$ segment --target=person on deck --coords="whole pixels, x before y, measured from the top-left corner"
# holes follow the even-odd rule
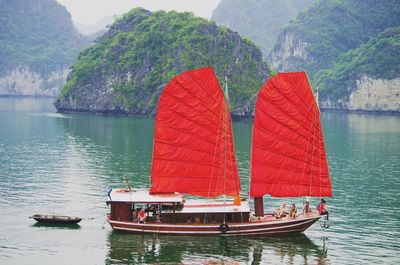
[[[277,218],[281,218],[286,216],[287,214],[286,209],[286,205],[285,203],[281,203],[280,206],[281,207],[277,209],[276,214],[277,212],[276,216]]]
[[[307,198],[303,207],[303,214],[309,214],[311,212],[309,199]]]
[[[297,212],[297,210],[295,204],[292,204],[290,208],[290,212],[289,216],[291,220],[292,219],[296,218]]]
[[[138,221],[138,216],[139,208],[135,208],[135,209],[133,213],[133,221],[136,222]]]
[[[329,220],[329,216],[328,209],[326,203],[327,202],[323,199],[321,199],[320,203],[318,205],[318,210],[320,215],[326,215],[326,219]]]
[[[140,206],[138,213],[138,223],[145,223],[145,212]]]

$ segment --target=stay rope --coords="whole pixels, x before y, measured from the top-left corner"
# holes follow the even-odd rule
[[[214,165],[216,161],[217,158],[218,144],[220,140],[220,133],[222,138],[223,127],[222,129],[221,123],[219,124],[221,125],[217,127],[219,128],[217,132],[216,143],[214,148],[213,159],[213,163],[211,166],[211,171],[208,190],[208,196],[206,197],[210,197],[211,191],[211,187],[212,181],[214,177]],[[220,116],[220,123],[221,121],[223,124],[224,119],[223,121],[224,106],[221,107]],[[207,212],[205,212],[204,215],[204,225],[206,222]]]

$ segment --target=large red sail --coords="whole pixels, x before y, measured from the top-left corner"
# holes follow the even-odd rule
[[[253,131],[251,166],[251,178],[250,195],[255,198],[268,194],[275,197],[322,196],[331,196],[332,192],[320,120],[320,113],[305,72],[297,72],[295,73],[281,73],[269,79],[259,93],[256,104],[255,117]]]
[[[224,194],[234,197],[240,193],[240,182],[238,174],[233,142],[231,122],[229,109],[218,81],[211,67],[186,72],[174,78],[163,91],[159,101],[156,119],[151,177],[152,185],[149,193],[165,193],[178,192],[207,197],[214,197]]]

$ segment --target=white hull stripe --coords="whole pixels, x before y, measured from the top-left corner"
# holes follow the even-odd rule
[[[181,225],[165,224],[159,223],[161,224],[152,224],[148,223],[144,224],[128,222],[117,221],[113,220],[109,220],[110,225],[111,224],[116,224],[127,225],[131,226],[133,225],[138,227],[141,226],[144,228],[149,227],[154,227],[162,229],[165,228],[183,229],[192,228],[200,229],[207,228],[219,229],[220,224],[216,225]],[[292,220],[272,221],[256,222],[251,223],[235,224],[227,224],[232,228],[241,228],[251,226],[273,225],[274,224],[283,224],[287,223],[292,224],[295,222],[299,222],[294,225],[296,225],[306,223],[305,221],[310,222],[308,221],[313,221],[320,218],[320,216],[309,218],[308,218]]]
[[[302,231],[309,227],[303,228],[296,228],[296,227],[305,225],[314,222],[315,219],[307,219],[303,222],[283,226],[271,227],[257,228],[253,229],[239,230],[230,230],[225,233],[230,235],[237,234],[248,234],[253,233],[257,234],[268,233],[285,233],[289,232]],[[188,230],[184,231],[174,230],[162,230],[161,226],[160,229],[156,230],[143,229],[134,227],[123,227],[115,226],[112,228],[119,230],[131,231],[135,232],[148,233],[171,234],[222,234],[219,229],[219,227],[213,227],[219,230],[210,231]],[[276,232],[276,230],[285,230],[283,231]],[[132,225],[127,223],[123,224]]]
[[[120,230],[143,233],[162,234],[183,234],[188,235],[195,234],[222,235],[226,235],[224,236],[235,235],[256,235],[269,234],[284,233],[299,232],[304,230],[306,229],[293,229],[281,231],[277,232],[278,231],[267,231],[269,230],[256,232],[255,231],[249,230],[249,232],[241,231],[229,231],[226,233],[219,232],[215,231],[167,231],[163,230],[163,231],[148,230],[129,228],[125,228],[115,227],[115,229]]]

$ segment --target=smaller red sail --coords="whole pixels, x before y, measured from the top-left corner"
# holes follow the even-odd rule
[[[211,67],[186,72],[174,78],[166,87],[160,97],[156,118],[151,176],[152,186],[149,193],[156,194],[177,192],[206,197],[214,197],[224,194],[234,197],[240,193],[240,183],[234,151],[231,122],[229,109],[218,81]]]
[[[251,163],[251,173],[250,196],[256,198],[268,194],[275,197],[321,196],[332,196],[332,191],[320,120],[320,113],[305,72],[296,72],[294,73],[281,73],[270,78],[260,91],[257,99],[253,129],[253,137]]]

